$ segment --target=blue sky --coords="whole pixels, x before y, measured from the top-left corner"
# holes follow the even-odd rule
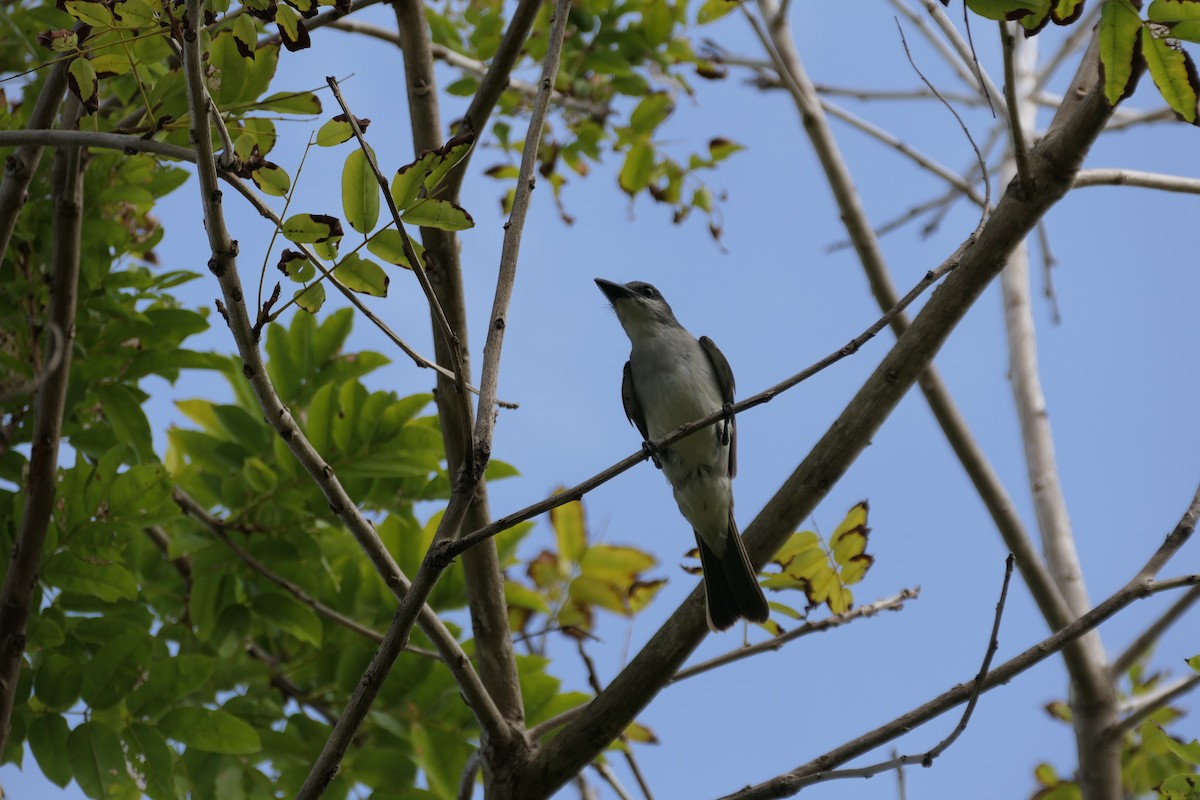
[[[724,83],[697,82],[697,99],[682,98],[658,140],[682,157],[722,134],[748,147],[707,178],[724,193],[724,253],[713,244],[700,218],[673,227],[669,211],[642,199],[631,205],[615,185],[620,159],[609,155],[587,180],[572,178],[563,195],[576,224],[563,225],[544,182],[533,195],[506,339],[500,396],[522,406],[500,414],[493,453],[523,474],[490,487],[492,513],[498,517],[601,470],[640,446],[620,407],[619,381],[629,344],[591,279],[646,280],[657,285],[693,334],[712,336],[732,363],[741,398],[775,383],[844,344],[879,315],[853,253],[825,249],[844,236],[834,204],[786,94],[752,89],[735,69]],[[814,516],[827,535],[855,501],[870,499],[874,567],[854,594],[864,603],[919,584],[922,596],[900,613],[866,620],[666,689],[640,717],[662,742],[636,751],[657,798],[715,797],[790,769],[974,676],[984,651],[1003,570],[1004,546],[919,394],[908,395]],[[1136,189],[1094,188],[1074,191],[1047,216],[1062,324],[1053,325],[1035,247],[1032,272],[1042,374],[1066,496],[1091,597],[1100,600],[1128,580],[1175,523],[1195,490],[1200,439],[1194,303],[1200,284],[1188,232],[1200,199]],[[1051,659],[983,698],[965,735],[929,769],[907,770],[909,796],[1005,798],[1034,792],[1032,770],[1041,760],[1069,773],[1075,762],[1072,732],[1041,709],[1066,695],[1066,673]],[[833,420],[894,340],[885,332],[858,354],[740,419],[737,517],[743,529]],[[1032,532],[1035,525],[1009,383],[1000,297],[994,285],[974,307],[937,358],[937,366]],[[657,554],[670,584],[629,632],[631,656],[697,583],[678,568],[693,540],[662,477],[645,463],[601,487],[585,499],[591,534],[608,542],[637,544]],[[386,171],[411,160],[398,53],[386,44],[321,30],[311,51],[284,56],[279,88],[316,88],[333,69],[356,114],[373,119],[369,137]],[[874,1],[849,18],[839,4],[792,3],[791,14],[801,55],[814,81],[843,86],[908,89],[919,87],[900,44],[889,5]],[[483,140],[463,192],[478,226],[462,236],[476,378],[502,235],[498,200],[504,187],[480,174],[502,158]],[[877,225],[944,190],[941,183],[889,150],[834,121],[834,127],[870,217]],[[936,103],[860,103],[839,101],[955,169],[974,158],[948,111]],[[1105,136],[1086,165],[1194,173],[1194,129],[1174,122]],[[959,204],[929,238],[912,226],[883,238],[884,254],[902,290],[947,256],[976,223],[977,213]],[[159,205],[168,232],[159,253],[164,268],[203,271],[206,253],[193,180]],[[432,354],[423,297],[411,275],[396,271],[388,298],[370,304],[408,342]],[[311,153],[292,210],[339,214],[337,184],[344,149]],[[1048,633],[1024,587],[1016,583],[1002,625],[997,664]],[[376,385],[405,394],[428,390],[431,380],[361,322],[350,347],[387,352],[395,364],[373,376]],[[271,230],[229,192],[226,209],[241,246],[243,281],[253,285]],[[147,382],[158,443],[169,424],[188,424],[172,400],[223,392],[201,375],[172,386]],[[1100,630],[1114,655],[1175,598],[1162,596],[1138,603]],[[1179,676],[1198,649],[1184,621],[1158,647],[1151,664]],[[627,625],[604,619],[593,653],[606,683],[621,667]],[[12,797],[80,797],[44,782],[27,759],[25,772],[0,768],[0,782]],[[891,774],[868,781],[836,782],[806,790],[813,797],[895,798]],[[316,120],[283,124],[274,160],[292,172]],[[919,65],[941,90],[964,90],[908,24],[905,31]],[[745,20],[734,14],[704,33],[737,53],[758,54]],[[923,752],[947,734],[958,718],[952,713],[900,739],[899,752]],[[985,67],[1000,84],[995,27],[976,20],[975,37]],[[556,671],[573,689],[586,686],[572,647],[559,647]],[[712,657],[740,644],[740,633],[709,636],[693,659]],[[211,308],[219,289],[209,275],[188,286],[190,303]],[[230,353],[234,344],[220,325],[192,345]],[[1194,545],[1175,559],[1165,575],[1200,571]],[[985,110],[966,115],[977,140],[993,125]],[[1156,108],[1154,88],[1145,79],[1131,105]],[[525,545],[530,556],[551,539],[541,522]],[[1176,730],[1192,739],[1200,728],[1190,716]],[[391,25],[388,13],[371,8],[363,18]],[[456,119],[460,98],[449,98],[442,119]],[[1061,36],[1051,29],[1040,38],[1047,52]]]

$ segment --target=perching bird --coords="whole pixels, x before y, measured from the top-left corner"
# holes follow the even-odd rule
[[[734,378],[727,360],[707,336],[698,340],[679,324],[667,302],[654,286],[640,281],[622,284],[596,278],[597,285],[605,293],[633,346],[624,370],[622,397],[626,415],[649,444],[680,426],[725,408],[734,401]],[[740,618],[763,623],[769,618],[769,608],[740,537],[733,515],[732,479],[736,472],[736,431],[733,416],[726,420],[700,430],[654,454],[672,487],[679,509],[694,529],[705,579],[708,626],[714,631],[726,630]]]

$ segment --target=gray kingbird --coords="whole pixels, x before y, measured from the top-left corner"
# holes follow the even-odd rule
[[[695,338],[677,320],[667,302],[655,287],[645,282],[618,283],[596,278],[596,284],[607,297],[633,346],[624,370],[621,395],[627,417],[638,429],[647,445],[684,424],[729,407],[734,397],[734,376],[726,358],[708,337]],[[733,513],[732,479],[736,472],[736,428],[732,414],[725,422],[714,424],[652,454],[671,484],[678,507],[695,531],[706,587],[707,622],[713,632],[728,629],[741,617],[760,624],[769,618],[769,608],[738,532]]]

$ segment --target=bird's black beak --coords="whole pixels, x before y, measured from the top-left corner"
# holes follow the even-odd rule
[[[615,305],[619,301],[635,296],[635,293],[624,285],[603,279],[598,278],[594,281],[600,289],[605,295],[609,302]]]

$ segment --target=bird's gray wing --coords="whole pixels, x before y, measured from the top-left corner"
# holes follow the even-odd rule
[[[728,361],[710,338],[703,336],[699,338],[699,343],[709,360],[717,380],[722,399],[725,404],[730,404],[734,403],[735,381],[734,376]],[[729,453],[728,464],[730,477],[736,476],[736,419],[731,416],[729,420]],[[714,426],[719,430],[724,423]]]
[[[624,367],[621,392],[624,409],[629,421],[635,425],[646,442],[650,442],[644,413],[635,391],[633,381],[631,364],[627,361]]]

